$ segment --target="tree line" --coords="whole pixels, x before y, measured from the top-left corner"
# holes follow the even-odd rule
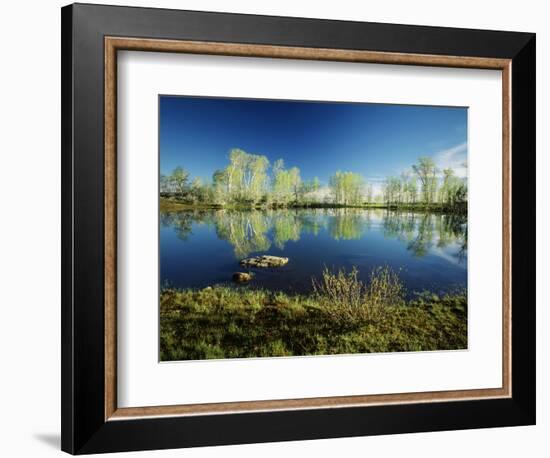
[[[464,207],[467,199],[467,187],[466,180],[456,176],[453,169],[438,170],[433,160],[428,157],[420,157],[410,170],[398,176],[388,176],[382,185],[380,192],[375,193],[373,184],[368,182],[361,174],[349,171],[337,171],[331,176],[327,185],[322,185],[317,176],[310,180],[302,179],[299,167],[287,167],[281,158],[271,164],[265,155],[250,154],[240,149],[231,149],[229,156],[229,163],[225,168],[214,171],[210,182],[205,183],[198,177],[192,178],[188,171],[178,165],[169,175],[160,175],[160,192],[162,197],[170,197],[189,204],[204,204],[221,206],[238,205],[275,207],[326,206],[356,206],[367,205],[390,206],[415,206],[440,204],[449,207]]]
[[[382,194],[384,203],[389,206],[416,205],[430,205],[439,204],[451,208],[461,207],[465,208],[467,201],[467,184],[466,179],[457,176],[452,168],[446,168],[440,171],[431,157],[420,157],[415,165],[413,164],[411,170],[402,173],[398,176],[387,177],[382,187]]]

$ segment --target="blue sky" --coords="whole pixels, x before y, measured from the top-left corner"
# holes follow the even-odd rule
[[[462,107],[444,107],[354,103],[314,102],[168,96],[160,96],[160,172],[167,175],[179,164],[193,175],[209,181],[214,170],[227,166],[229,150],[239,148],[251,153],[266,155],[271,163],[282,157],[287,167],[299,166],[303,179],[319,178],[322,184],[327,184],[330,176],[337,170],[358,172],[375,185],[390,175],[395,175],[410,168],[419,156],[432,156],[440,168],[452,166],[461,177],[466,174],[462,165],[467,159],[467,109]]]

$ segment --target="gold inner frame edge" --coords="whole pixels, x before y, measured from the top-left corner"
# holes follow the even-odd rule
[[[488,399],[512,397],[511,375],[511,212],[511,59],[398,53],[353,50],[189,41],[115,37],[104,37],[104,213],[105,221],[104,240],[105,346],[104,410],[106,421],[125,420],[147,417],[204,415],[269,411],[351,407],[396,404]],[[502,329],[502,387],[498,388],[329,397],[157,406],[118,408],[117,402],[116,271],[117,228],[116,224],[117,192],[116,140],[117,86],[117,50],[253,57],[367,63],[485,69],[502,70],[502,222],[503,238],[502,253],[503,259],[502,272],[503,276],[502,301],[503,324]]]

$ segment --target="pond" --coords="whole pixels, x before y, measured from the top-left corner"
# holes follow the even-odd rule
[[[232,273],[239,271],[254,271],[255,277],[246,287],[301,293],[311,292],[312,277],[319,278],[324,267],[333,269],[358,267],[360,279],[367,281],[372,270],[379,266],[388,266],[398,272],[410,296],[415,292],[428,290],[440,294],[450,290],[467,287],[467,220],[466,215],[394,211],[385,209],[336,208],[323,209],[245,210],[198,210],[160,213],[160,285],[180,288],[202,288],[218,284],[231,284]],[[271,269],[246,269],[239,266],[240,259],[261,254],[289,257],[287,266]]]

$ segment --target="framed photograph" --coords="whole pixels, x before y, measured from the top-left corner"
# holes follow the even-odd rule
[[[535,34],[78,4],[62,8],[62,449],[77,454],[535,424]]]

